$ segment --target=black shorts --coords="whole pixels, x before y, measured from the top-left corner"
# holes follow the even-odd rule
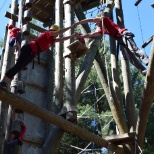
[[[10,79],[14,77],[14,75],[15,75],[26,66],[31,62],[32,62],[32,61],[34,58],[35,57],[29,44],[27,44],[23,46],[22,45],[21,52],[17,61],[15,65],[7,71],[5,75],[9,78],[10,78]]]

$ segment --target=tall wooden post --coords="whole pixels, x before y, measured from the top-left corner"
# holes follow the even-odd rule
[[[49,103],[52,103],[52,111],[56,114],[58,114],[62,108],[63,104],[63,67],[63,42],[60,42],[55,44],[55,53],[56,51],[55,58],[55,99],[54,103],[51,102]],[[53,153],[51,154],[55,154],[62,138],[64,133],[64,130],[63,130],[57,126],[53,126],[44,144],[43,145],[43,153],[48,154]],[[56,0],[55,3],[55,20],[56,18],[55,24],[59,26],[61,28],[63,28],[63,17],[61,16],[59,16],[59,14],[63,14],[63,1],[59,0]],[[49,64],[53,69],[53,65],[51,63],[51,59]],[[53,55],[53,50],[54,48],[52,46],[52,57]],[[50,83],[47,85],[49,86],[52,84]],[[51,89],[51,87],[48,87],[48,89]],[[58,36],[61,37],[62,37],[62,35]],[[49,78],[50,78],[51,81],[51,75]],[[54,74],[53,71],[52,74]],[[51,53],[50,54],[51,56]]]
[[[68,58],[66,58],[65,61],[65,76],[66,92],[66,98],[64,106],[65,109],[66,107],[66,119],[70,120],[71,121],[76,121],[77,119],[76,101],[75,96],[75,62]],[[64,5],[65,19],[66,23],[66,27],[68,27],[72,25],[74,21],[73,8],[71,6],[69,1],[65,1]],[[64,44],[64,45],[65,50],[69,50],[65,48],[73,41],[69,40],[66,40]],[[65,33],[67,37],[68,36],[72,34],[71,29]]]
[[[55,60],[55,103],[56,103],[55,105],[54,112],[57,113],[60,111],[63,105],[63,43],[61,42],[55,44],[55,53],[56,51]],[[63,17],[61,16],[59,16],[59,14],[63,14],[63,2],[59,0],[56,0],[55,7],[55,19],[56,19],[55,23],[59,26],[61,27],[59,28],[63,28]],[[61,37],[62,37],[62,35],[58,36]]]
[[[8,32],[7,39],[6,43],[4,56],[2,70],[1,78],[3,78],[7,70],[10,66],[11,59],[13,55],[12,56],[13,52],[11,52],[12,48],[11,49],[8,43],[9,41],[9,30]],[[7,143],[9,140],[11,133],[10,135],[11,128],[11,124],[12,120],[11,119],[11,114],[12,108],[9,104],[7,119],[7,122],[5,134],[4,143],[3,152],[5,152]],[[16,0],[12,0],[11,9],[11,13],[14,14],[15,14],[17,6],[17,2],[19,1]],[[12,19],[11,19],[9,23],[9,24],[13,24],[14,23]],[[3,112],[5,112],[4,114],[6,114],[6,109],[5,111],[4,109]],[[4,123],[5,123],[3,119],[1,122]]]
[[[24,0],[20,0],[19,5],[18,21],[18,28],[20,28],[23,23],[22,18],[23,20],[23,12]],[[14,77],[14,78],[11,83],[11,91],[12,93],[16,93],[17,86],[19,79],[19,73],[17,73]],[[14,154],[21,154],[21,148],[22,148],[21,146],[17,144],[17,145],[14,146],[13,149]],[[18,38],[18,42],[21,47],[22,36],[22,33],[20,31]],[[20,52],[19,49],[16,51],[15,58],[15,62],[16,64],[17,60],[19,57]]]
[[[11,126],[14,119],[14,117],[12,117],[13,109],[13,108],[10,104],[9,106],[7,120],[7,124],[5,137],[5,141],[9,142],[8,141],[9,137],[8,139],[9,134],[11,134]],[[19,8],[18,27],[20,27],[21,22],[22,24],[23,9],[23,0],[21,0],[19,4]],[[14,78],[11,83],[11,91],[12,93],[16,93],[16,90],[18,82],[18,72],[14,77]],[[21,152],[21,147],[20,145],[17,145],[13,146],[13,152],[17,154],[20,154]],[[18,50],[15,54],[15,64],[19,56],[19,52]],[[20,36],[21,38],[21,33]],[[21,39],[20,37],[19,39]]]
[[[131,81],[130,71],[129,67],[129,63],[126,57],[126,54],[122,49],[121,56],[122,71],[123,77],[124,87],[125,99],[126,107],[128,122],[128,127],[130,132],[136,131],[135,130],[136,125],[135,108],[133,96],[132,94],[133,94],[132,90]],[[121,27],[124,27],[123,13],[122,10],[121,0],[116,0],[115,7],[116,7],[117,21],[120,26],[121,24]],[[119,11],[120,10],[122,11]]]

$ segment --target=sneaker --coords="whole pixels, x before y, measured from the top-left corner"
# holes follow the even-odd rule
[[[0,87],[5,88],[3,89],[7,89],[7,84],[5,82],[1,81],[0,83]]]
[[[143,70],[142,73],[145,77],[145,74],[146,76],[147,70]]]

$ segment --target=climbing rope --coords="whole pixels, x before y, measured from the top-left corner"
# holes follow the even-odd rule
[[[143,34],[143,32],[141,24],[141,20],[139,12],[139,9],[137,5],[137,10],[139,22],[141,34],[142,38],[142,42],[144,43]]]

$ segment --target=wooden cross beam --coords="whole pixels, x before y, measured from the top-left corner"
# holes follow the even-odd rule
[[[154,42],[153,40],[149,61],[148,68],[146,77],[144,85],[144,90],[143,94],[142,101],[140,108],[139,113],[137,124],[136,131],[137,137],[137,141],[140,147],[142,148],[143,146],[145,134],[145,132],[148,120],[151,108],[154,98]],[[154,36],[153,39],[154,40]]]
[[[42,32],[47,30],[36,25],[29,22],[28,25],[29,23],[30,28],[31,28],[38,31],[38,32]],[[4,16],[10,19],[11,19],[16,22],[18,21],[18,17],[15,15],[8,12],[7,13],[6,11]],[[25,20],[24,22],[26,23]]]

